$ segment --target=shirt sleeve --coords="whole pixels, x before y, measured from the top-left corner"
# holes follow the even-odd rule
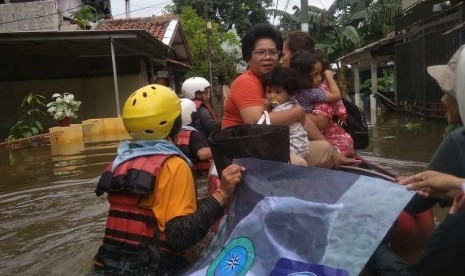
[[[264,96],[263,94],[263,90],[260,83],[257,83],[253,81],[247,81],[247,79],[243,79],[237,83],[235,88],[235,92],[233,96],[233,100],[239,111],[245,108],[255,106],[263,106],[263,100]]]
[[[209,147],[207,142],[200,132],[196,131],[192,131],[190,137],[189,145],[191,153],[192,152],[195,155],[198,153],[196,152],[203,148]]]
[[[205,107],[201,106],[198,110],[199,115],[198,113],[199,121],[200,119],[202,125],[205,129],[208,135],[213,132],[213,131],[221,128],[221,123],[216,121],[211,115],[209,110]]]
[[[140,207],[147,207],[152,209],[156,218],[161,232],[165,231],[166,222],[177,216],[189,215],[195,212],[197,208],[195,187],[192,173],[188,165],[181,157],[174,156],[167,159],[163,164],[157,179],[154,193],[140,203]]]
[[[323,102],[323,103],[327,102],[326,95],[325,91],[323,89],[317,88],[313,88],[311,89],[310,90],[309,95],[312,102],[316,103],[319,102]]]

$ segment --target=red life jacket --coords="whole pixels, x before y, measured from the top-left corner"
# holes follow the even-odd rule
[[[192,170],[195,172],[206,172],[210,169],[210,165],[211,165],[209,160],[199,160],[196,154],[190,151],[189,143],[192,130],[188,130],[184,129],[179,132],[179,133],[177,137],[177,141],[176,144],[185,155],[192,161],[193,165]]]
[[[106,192],[108,193],[108,201],[110,204],[110,209],[107,220],[103,242],[96,257],[96,261],[106,266],[115,267],[122,270],[128,269],[125,267],[119,267],[123,262],[114,261],[121,256],[114,256],[125,254],[125,257],[132,262],[131,267],[150,265],[150,262],[158,262],[159,250],[164,248],[168,251],[172,251],[166,241],[166,237],[160,235],[156,218],[153,213],[152,209],[144,209],[139,207],[139,202],[142,197],[149,195],[154,192],[156,179],[164,161],[170,156],[168,155],[154,155],[152,156],[145,156],[132,159],[121,164],[112,173],[112,163],[109,164],[98,183],[96,192],[98,196]]]
[[[213,111],[210,106],[206,104],[202,101],[198,99],[193,99],[193,101],[195,104],[197,109],[201,107],[202,106],[206,107],[213,119],[216,121],[216,117]]]

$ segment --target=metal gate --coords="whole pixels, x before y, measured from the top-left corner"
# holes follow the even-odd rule
[[[442,11],[433,13],[433,6],[443,1],[420,1],[397,16],[396,20],[395,55],[396,77],[397,103],[399,108],[429,117],[441,117],[445,114],[440,102],[443,93],[434,80],[427,74],[426,67],[431,65],[446,64],[452,55],[463,42],[463,18],[463,1],[452,1],[452,6],[447,8]]]

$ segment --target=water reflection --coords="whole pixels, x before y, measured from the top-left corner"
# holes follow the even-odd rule
[[[52,154],[50,146],[0,152],[0,218],[2,222],[0,226],[0,275],[84,275],[88,272],[95,254],[102,238],[108,205],[104,197],[96,197],[94,191],[99,176],[107,163],[114,158],[116,149],[120,141],[87,143],[80,150],[67,154]],[[395,114],[382,114],[377,119],[378,125],[370,126],[371,138],[369,147],[361,152],[369,160],[385,167],[398,174],[403,175],[422,170],[440,141],[445,123],[418,120],[412,117]],[[200,185],[200,194],[205,193],[205,185]],[[413,124],[421,123],[420,127]]]
[[[445,128],[447,124],[444,120],[428,120],[422,119],[414,115],[406,113],[386,112],[377,115],[377,125],[369,125],[370,137],[369,147],[359,152],[368,159],[387,168],[398,175],[406,175],[423,170],[432,157],[434,152],[442,140]],[[370,124],[370,116],[368,116],[368,121]]]
[[[30,275],[53,274],[72,274],[83,275],[88,271],[102,236],[108,205],[105,198],[96,198],[94,191],[99,176],[106,164],[114,157],[115,149],[119,142],[109,142],[101,144],[88,144],[82,152],[71,155],[52,155],[50,146],[10,151],[0,153],[1,157],[0,216],[2,223],[0,227],[0,238],[2,245],[0,249],[0,275],[26,274]]]

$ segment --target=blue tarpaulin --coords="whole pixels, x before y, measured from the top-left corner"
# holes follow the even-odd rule
[[[229,203],[228,213],[223,218],[219,231],[207,252],[185,275],[358,275],[401,211],[413,195],[402,186],[380,179],[332,170],[317,168],[295,166],[284,163],[252,159],[236,159],[234,162],[247,168]]]

